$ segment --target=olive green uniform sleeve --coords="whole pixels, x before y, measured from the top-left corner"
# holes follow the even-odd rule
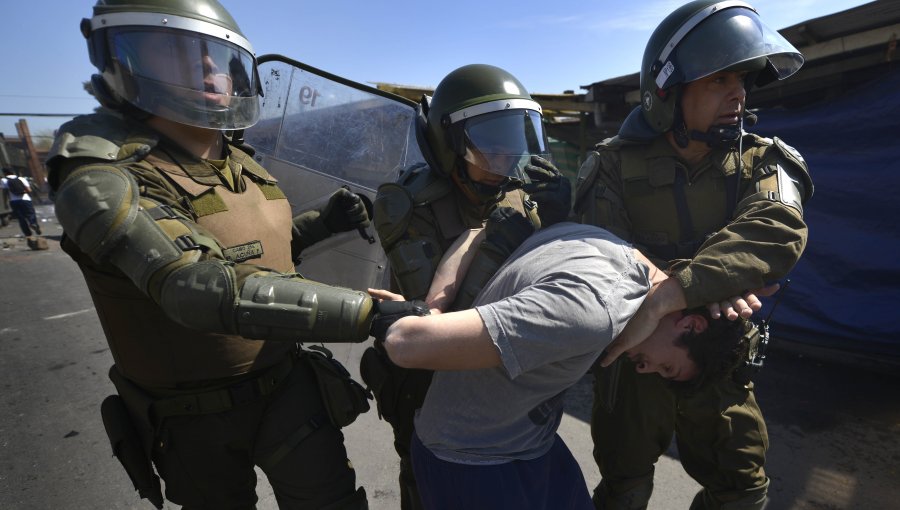
[[[688,307],[700,306],[746,292],[782,278],[793,268],[805,248],[808,228],[802,218],[802,201],[812,193],[812,185],[802,158],[788,157],[774,146],[746,158],[745,165],[752,165],[752,173],[745,183],[732,220],[708,237],[690,259],[662,260],[652,250],[636,242],[632,222],[629,217],[624,189],[619,152],[602,145],[589,155],[579,174],[576,192],[575,212],[579,221],[603,227],[632,244],[660,267],[666,267],[671,275],[678,280],[684,291]],[[793,182],[795,190],[792,194],[784,190],[785,183]],[[674,211],[659,211],[659,214],[678,214]]]
[[[798,261],[807,243],[808,229],[803,219],[801,202],[812,193],[812,186],[805,169],[775,149],[767,151],[754,166],[751,181],[737,206],[734,219],[706,240],[692,259],[685,261],[673,261],[669,271],[681,284],[689,307],[702,306],[714,300],[724,299],[761,287],[785,277]],[[792,200],[786,196],[779,196],[779,190],[791,179],[800,187],[801,201]]]

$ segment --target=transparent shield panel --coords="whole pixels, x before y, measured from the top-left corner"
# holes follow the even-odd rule
[[[395,181],[404,167],[423,160],[416,144],[413,130],[415,111],[413,103],[280,57],[260,57],[259,72],[264,95],[260,100],[260,121],[245,132],[245,141],[257,150],[255,158],[276,178],[290,201],[294,214],[323,206],[334,191],[342,185],[372,200],[380,183]],[[386,286],[386,259],[378,241],[370,243],[356,231],[334,236],[304,251],[298,271],[310,279],[356,289]],[[367,235],[378,236],[370,226]]]

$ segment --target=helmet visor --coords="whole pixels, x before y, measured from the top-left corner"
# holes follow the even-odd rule
[[[751,64],[755,61],[766,68],[773,78],[780,80],[788,77],[797,72],[804,62],[803,56],[795,47],[776,31],[763,24],[755,11],[741,7],[725,9],[705,19],[689,32],[677,46],[671,59],[675,66],[674,72],[665,81],[664,88],[679,82],[684,83],[694,81],[729,68],[738,67],[743,63]],[[764,69],[760,67],[756,69],[743,69],[748,71]],[[766,60],[756,60],[764,56]]]
[[[106,77],[122,97],[144,111],[184,124],[211,129],[241,129],[252,126],[258,118],[257,79],[254,57],[250,52],[233,44],[217,38],[183,30],[127,26],[110,28],[108,38],[112,60],[111,71]]]
[[[533,154],[548,157],[549,151],[540,113],[534,110],[514,109],[493,112],[477,116],[464,121],[464,143],[468,160],[474,155],[478,161],[469,161],[493,174],[520,180],[524,179],[524,166]]]

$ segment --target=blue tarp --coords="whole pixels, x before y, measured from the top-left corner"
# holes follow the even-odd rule
[[[751,130],[763,136],[777,136],[797,149],[807,161],[815,186],[815,195],[805,206],[805,218],[809,226],[809,242],[803,257],[789,277],[792,281],[773,318],[772,334],[775,341],[783,339],[878,357],[900,358],[900,177],[900,68],[883,77],[848,91],[840,97],[800,109],[759,111],[759,123]]]

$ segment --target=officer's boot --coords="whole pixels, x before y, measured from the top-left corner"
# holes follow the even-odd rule
[[[368,506],[366,494],[363,487],[359,487],[352,495],[348,497],[322,508],[321,510],[368,510]]]
[[[592,499],[594,505],[597,510],[646,510],[653,490],[653,480],[652,476],[615,483],[615,487],[604,478],[595,489]]]
[[[768,478],[764,485],[750,489],[714,494],[707,489],[703,489],[697,493],[690,507],[690,510],[764,510],[767,504],[767,499],[766,495],[769,484]]]

